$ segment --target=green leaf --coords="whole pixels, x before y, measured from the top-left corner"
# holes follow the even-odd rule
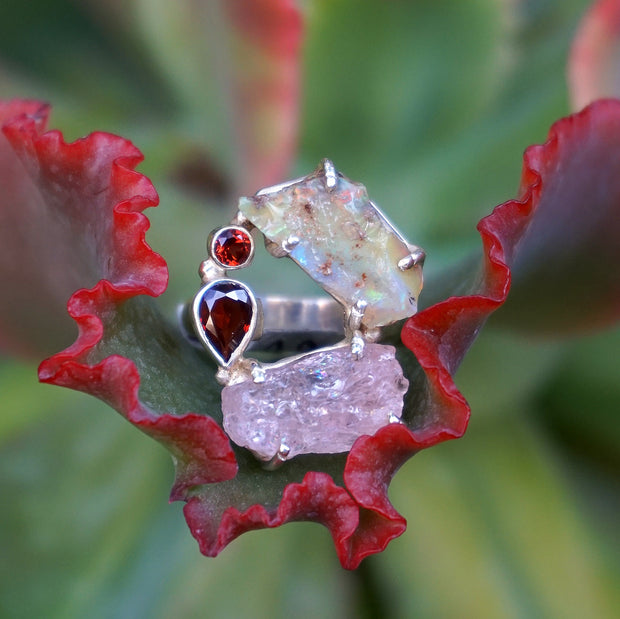
[[[14,617],[40,616],[53,617],[81,616],[69,612],[88,595],[93,582],[110,577],[130,553],[148,515],[165,501],[167,483],[171,476],[169,459],[164,450],[136,432],[96,400],[59,389],[64,400],[51,408],[42,397],[37,408],[47,419],[3,441],[0,453],[0,480],[2,495],[12,499],[5,502],[0,513],[0,540],[3,550],[0,561],[1,615]]]
[[[165,450],[137,432],[97,400],[69,391],[40,386],[45,392],[59,394],[57,405],[52,407],[38,394],[37,416],[46,420],[3,440],[0,455],[0,491],[7,500],[0,511],[0,615],[9,617],[90,618],[119,617],[146,618],[202,617],[207,607],[211,617],[253,616],[341,617],[347,613],[352,584],[335,559],[328,531],[312,525],[293,525],[277,531],[266,531],[245,536],[216,561],[201,556],[183,521],[180,505],[165,502],[174,469]]]
[[[620,602],[620,596],[616,585],[618,557],[611,563],[604,554],[604,541],[584,518],[584,513],[550,444],[527,422],[521,420],[524,410],[514,411],[491,423],[473,419],[465,438],[419,454],[396,479],[392,487],[392,501],[408,515],[408,531],[380,557],[370,558],[384,589],[398,604],[396,616],[555,617],[612,617]]]
[[[471,2],[388,2],[342,0],[315,2],[310,5],[306,61],[307,67],[301,156],[305,170],[322,156],[329,156],[346,175],[364,181],[371,195],[410,239],[426,248],[430,269],[442,254],[452,259],[465,255],[478,241],[471,225],[497,204],[515,196],[518,187],[522,153],[529,144],[544,140],[549,124],[567,112],[563,69],[573,30],[584,1],[536,3],[493,2],[486,0]]]
[[[617,446],[620,442],[620,389],[616,360],[620,344],[620,328],[611,331],[575,341],[570,345],[556,370],[538,390],[538,400],[541,410],[542,421],[568,449],[614,477],[620,473],[620,459]]]

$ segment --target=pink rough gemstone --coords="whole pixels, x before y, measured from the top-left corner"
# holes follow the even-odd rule
[[[250,380],[225,387],[222,392],[222,406],[225,431],[236,444],[249,449],[259,458],[266,461],[270,460],[284,443],[290,450],[288,457],[310,453],[337,453],[349,451],[356,439],[363,434],[372,435],[382,427],[401,416],[404,396],[408,386],[392,346],[367,343],[361,359],[355,360],[349,346],[317,351],[283,365],[265,366],[265,382],[255,383]]]

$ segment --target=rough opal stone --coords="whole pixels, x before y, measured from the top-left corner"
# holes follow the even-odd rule
[[[392,346],[368,343],[365,348],[363,358],[355,360],[348,346],[321,350],[285,364],[264,365],[265,382],[255,383],[250,380],[225,387],[222,392],[222,406],[225,431],[235,443],[254,452],[258,458],[268,461],[277,453],[282,442],[290,448],[289,458],[299,454],[347,452],[359,436],[374,433],[393,419],[402,417],[403,397],[409,385],[395,356],[395,350]]]
[[[328,189],[324,172],[320,169],[314,174],[270,193],[261,193],[253,197],[240,199],[239,210],[272,242],[284,247],[292,236],[300,240],[290,251],[290,257],[329,293],[346,306],[352,306],[359,300],[368,303],[363,322],[369,328],[385,325],[410,316],[416,312],[418,296],[422,287],[422,270],[419,265],[402,272],[396,265],[411,252],[399,234],[370,201],[365,187],[340,175],[336,175],[335,186]]]

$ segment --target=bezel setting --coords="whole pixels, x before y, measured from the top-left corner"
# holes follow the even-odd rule
[[[253,337],[259,320],[259,306],[253,293],[249,287],[241,282],[228,278],[220,278],[207,283],[198,292],[194,298],[192,306],[192,316],[194,329],[199,340],[211,353],[215,358],[219,365],[225,368],[229,368],[239,361]],[[230,285],[242,289],[246,294],[250,305],[251,313],[247,329],[244,335],[227,359],[208,337],[202,324],[201,315],[201,308],[205,295],[210,291],[222,285]]]
[[[211,232],[208,238],[207,245],[210,257],[215,263],[226,271],[240,269],[249,266],[254,256],[255,250],[254,240],[250,231],[245,227],[238,225],[228,225],[216,229]],[[229,232],[235,234],[241,234],[245,236],[249,244],[249,250],[248,254],[243,261],[237,264],[226,262],[220,259],[218,250],[216,246],[220,236]]]

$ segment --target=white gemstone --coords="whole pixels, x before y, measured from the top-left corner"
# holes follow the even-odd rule
[[[222,406],[225,431],[235,443],[251,450],[262,460],[269,461],[276,455],[283,442],[290,449],[289,458],[306,453],[338,453],[348,451],[359,436],[373,434],[392,420],[401,418],[404,397],[408,384],[395,357],[395,349],[391,346],[367,343],[362,358],[356,361],[348,345],[317,351],[289,362],[263,366],[265,373],[265,382],[257,383],[250,380],[225,387],[222,392]]]

